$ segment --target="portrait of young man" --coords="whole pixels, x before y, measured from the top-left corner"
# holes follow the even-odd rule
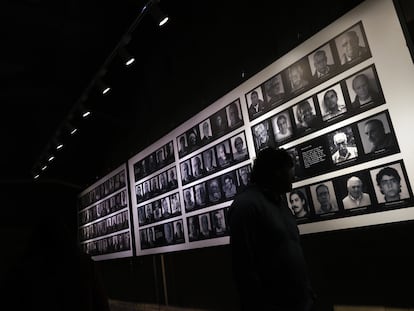
[[[292,211],[296,218],[300,219],[309,217],[310,215],[309,201],[306,194],[306,190],[303,188],[297,188],[299,189],[294,189],[290,192],[286,193],[287,200],[289,207]]]
[[[333,185],[332,181],[326,181],[328,182],[323,182],[316,185],[311,186],[310,188],[315,209],[315,212],[318,216],[320,214],[324,214],[336,212],[339,210]]]
[[[337,84],[322,92],[317,95],[323,121],[327,121],[344,114],[347,110],[346,105],[340,84]]]

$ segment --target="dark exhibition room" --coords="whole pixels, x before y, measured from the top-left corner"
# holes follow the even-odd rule
[[[0,6],[2,28],[1,89],[2,115],[0,188],[3,194],[1,235],[0,288],[3,303],[11,310],[189,310],[393,311],[414,310],[413,280],[414,244],[414,153],[412,115],[414,111],[414,1],[406,0],[271,1],[259,0],[220,1],[154,0],[95,1],[91,0],[4,0]]]

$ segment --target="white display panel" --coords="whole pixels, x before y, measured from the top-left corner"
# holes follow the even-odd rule
[[[287,194],[287,203],[297,215],[301,234],[414,219],[413,196],[410,184],[413,172],[414,152],[409,135],[412,126],[409,119],[414,110],[410,102],[414,95],[414,69],[392,1],[366,1],[260,72],[152,145],[128,160],[131,185],[131,196],[137,255],[142,255],[225,244],[229,242],[225,220],[227,208],[235,194],[243,189],[242,180],[250,168],[257,151],[269,145],[288,149],[297,161],[297,178],[293,186],[294,190],[300,190],[307,202],[307,216],[300,212],[291,196]],[[165,165],[142,173],[139,167],[159,150],[172,143],[174,158]],[[353,205],[348,197],[348,187],[357,180],[364,195]],[[162,190],[156,185],[173,171],[177,181]],[[327,70],[316,71],[325,61]],[[356,40],[358,48],[352,51],[352,46]],[[210,162],[209,151],[216,159]],[[176,203],[179,198],[179,211]]]
[[[91,255],[94,260],[103,260],[133,256],[133,242],[129,198],[126,165],[122,165],[87,188],[78,197],[78,237],[82,250]]]

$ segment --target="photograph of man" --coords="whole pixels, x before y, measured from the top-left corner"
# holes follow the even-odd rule
[[[168,181],[168,186],[170,190],[176,188],[178,184],[177,179],[176,168],[174,167],[167,171]]]
[[[310,70],[308,62],[307,64],[307,59],[304,58],[291,66],[287,69],[288,77],[290,85],[290,90],[291,92],[295,92],[303,89],[309,85],[311,77],[311,73]]]
[[[252,91],[251,92],[246,94],[246,99],[248,107],[249,118],[251,119],[257,116],[257,115],[265,110],[265,103],[263,99],[263,95],[260,87],[258,87]]]
[[[202,161],[201,154],[199,155],[197,155],[191,158],[192,171],[194,179],[195,178],[199,178],[203,176],[204,172],[203,164]]]
[[[269,122],[268,120],[264,120],[264,121],[256,125],[252,128],[252,131],[256,148],[257,152],[267,147],[272,146],[273,146],[273,142],[270,136],[270,129]]]
[[[179,156],[180,157],[184,156],[187,152],[187,139],[186,134],[180,135],[177,139],[178,148]]]
[[[237,170],[238,181],[237,192],[240,193],[244,191],[248,186],[250,182],[250,166],[244,166]]]
[[[374,117],[364,121],[358,123],[358,128],[360,133],[364,151],[366,154],[379,152],[383,151],[387,151],[394,148],[397,149],[397,144],[394,136],[391,130],[385,112]]]
[[[226,106],[226,111],[228,123],[228,127],[230,128],[234,128],[242,124],[243,123],[240,106],[240,100],[238,99]]]
[[[215,137],[219,137],[226,133],[228,126],[226,114],[224,109],[222,109],[214,114],[211,118],[212,122],[212,126],[213,136]]]
[[[202,153],[203,158],[204,168],[207,173],[213,172],[217,167],[217,165],[215,153],[215,148],[213,147],[207,150]]]
[[[201,214],[203,215],[199,215],[200,232],[199,238],[201,239],[205,239],[210,238],[211,234],[211,226],[209,214]]]
[[[233,172],[230,172],[222,176],[222,188],[225,198],[228,199],[233,198],[237,193],[237,191],[235,181],[235,177]]]
[[[341,65],[351,64],[358,61],[362,60],[365,58],[369,57],[369,51],[366,44],[363,39],[361,30],[360,25],[358,25],[337,38],[335,40],[338,53],[341,61]]]
[[[203,181],[203,183],[195,185],[194,187],[195,193],[195,203],[196,203],[198,207],[202,207],[206,205],[207,201],[207,193],[205,184]]]
[[[226,225],[225,217],[223,209],[217,210],[216,210],[210,213],[213,221],[213,230],[214,234],[218,236],[223,235],[225,234],[227,230]]]
[[[157,168],[157,163],[155,157],[155,153],[153,153],[148,156],[148,168],[150,173],[155,171]]]
[[[174,235],[173,230],[172,223],[165,223],[164,222],[163,227],[165,242],[168,244],[172,244],[174,241]]]
[[[219,167],[223,168],[228,166],[232,163],[232,159],[229,142],[230,141],[226,140],[216,146],[217,158],[217,162],[219,166]]]
[[[369,68],[346,80],[348,90],[351,101],[351,109],[358,109],[363,106],[371,103],[376,104],[381,104],[381,97],[379,93],[379,88],[376,81],[374,73],[372,68]]]
[[[144,229],[139,231],[140,233],[140,243],[141,249],[147,249],[149,246],[148,240],[147,233],[146,229]]]
[[[281,74],[278,74],[265,82],[264,85],[265,92],[267,100],[267,102],[271,104],[269,105],[275,106],[284,99],[285,95],[285,91],[282,79]]]
[[[164,197],[166,198],[162,198],[161,201],[162,217],[164,218],[168,218],[171,214],[172,213],[171,211],[170,202],[168,197]]]
[[[169,189],[168,182],[167,172],[162,172],[162,173],[158,175],[159,181],[159,189],[161,193],[165,192]]]
[[[296,218],[304,218],[309,216],[309,207],[305,189],[296,189],[286,194],[288,202],[289,207],[292,211]]]
[[[331,49],[329,44],[322,47],[314,53],[309,56],[309,62],[311,69],[314,81],[331,76],[336,70],[336,65],[335,65]]]
[[[199,145],[200,135],[199,137],[198,128],[196,127],[194,127],[186,133],[188,138],[187,143],[188,141],[187,151],[190,152],[196,149]]]
[[[135,186],[136,197],[136,201],[138,202],[141,202],[143,200],[142,185],[143,184],[139,184]]]
[[[174,236],[175,242],[183,242],[184,240],[183,224],[182,220],[178,220],[173,223],[174,231]]]
[[[181,175],[181,179],[183,184],[189,183],[190,182],[194,179],[191,171],[191,167],[190,160],[187,160],[181,163],[180,162]]]
[[[219,180],[217,178],[207,181],[208,192],[209,200],[211,203],[215,203],[221,200],[222,196],[220,188],[221,188],[220,185]]]
[[[165,149],[161,148],[157,150],[155,154],[156,154],[156,159],[157,167],[159,168],[163,167],[163,166],[165,163],[165,157],[164,150]]]
[[[338,205],[336,199],[335,193],[332,182],[330,181],[319,184],[315,186],[311,186],[311,191],[316,214],[322,214],[334,212],[338,211]]]
[[[165,160],[166,163],[171,163],[174,159],[174,150],[173,143],[171,140],[169,143],[164,146]]]
[[[348,194],[342,201],[344,209],[351,209],[361,207],[370,206],[371,202],[370,195],[362,191],[364,186],[362,180],[356,176],[352,176],[347,179],[346,184]]]
[[[149,246],[152,247],[154,246],[156,241],[155,240],[155,231],[153,227],[145,229],[147,230],[147,234]]]
[[[340,84],[337,84],[329,89],[320,93],[317,95],[321,110],[322,117],[323,121],[329,120],[337,116],[344,114],[347,110],[344,98],[342,92]]]
[[[195,216],[187,218],[188,232],[189,240],[191,241],[198,240],[199,238],[199,227],[198,216]]]
[[[296,122],[296,126],[299,131],[302,131],[313,128],[315,127],[316,117],[316,115],[314,103],[312,98],[299,102],[295,107],[294,105],[293,110]]]
[[[171,211],[172,215],[179,214],[180,214],[181,210],[181,207],[179,195],[180,194],[176,193],[169,196],[170,200]]]
[[[150,181],[148,180],[143,183],[143,194],[144,200],[149,199],[151,195],[151,192]]]
[[[293,134],[291,122],[288,111],[284,111],[272,117],[273,132],[274,132],[275,141],[279,143],[291,137]]]
[[[159,189],[158,178],[159,177],[155,176],[154,177],[150,179],[151,185],[151,195],[152,197],[159,193]]]
[[[376,185],[375,190],[378,202],[379,203],[383,203],[394,202],[406,199],[410,197],[407,184],[404,178],[404,175],[400,163],[396,163],[391,165],[370,171],[372,182]]]
[[[154,218],[153,215],[152,204],[150,203],[145,205],[145,219],[146,217],[145,223],[149,223],[153,222]]]
[[[332,136],[332,147],[331,149],[333,153],[332,156],[332,160],[335,165],[343,161],[351,159],[358,157],[358,151],[357,147],[352,146],[348,144],[348,140],[352,140],[353,136],[349,138],[346,132],[352,133],[352,131],[341,130],[341,131],[336,132],[332,135],[327,135],[330,137]]]
[[[199,124],[200,130],[201,142],[204,144],[208,143],[212,138],[212,132],[211,128],[210,119],[207,119]]]
[[[190,187],[190,188],[185,189],[183,195],[184,195],[184,199],[185,209],[186,211],[190,211],[194,209],[195,208],[195,204],[194,197],[193,188]]]
[[[240,162],[241,161],[248,159],[248,154],[247,147],[245,143],[245,135],[242,133],[232,138],[231,139],[232,153],[234,161]]]
[[[161,201],[157,200],[153,202],[152,201],[153,206],[153,210],[154,220],[157,221],[161,219],[162,217],[162,211],[161,207],[160,202]]]
[[[139,225],[144,225],[146,223],[145,210],[145,206],[141,206],[137,208],[138,217],[138,221]]]
[[[287,150],[287,151],[291,157],[294,164],[294,180],[300,180],[304,175],[304,168],[301,162],[299,154],[298,148],[294,147]]]

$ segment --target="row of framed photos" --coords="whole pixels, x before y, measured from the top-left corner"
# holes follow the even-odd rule
[[[176,167],[175,166],[171,168],[154,176],[147,180],[135,185],[135,193],[137,202],[140,203],[151,199],[162,194],[173,190],[178,188],[177,173]]]
[[[177,141],[179,158],[181,158],[205,145],[206,145],[228,133],[244,125],[240,102],[240,99],[237,99],[228,105],[193,127],[184,133],[177,137]]]
[[[162,224],[139,230],[140,240],[140,246],[142,250],[152,248],[184,243],[185,241],[184,232],[183,221],[184,220],[180,219],[175,221],[169,222]]]
[[[304,223],[320,221],[325,219],[340,218],[406,207],[413,204],[413,195],[403,161],[398,161],[351,173],[328,180],[321,181],[317,183],[297,188],[286,194],[287,203],[293,214],[296,216],[298,223]]]
[[[181,215],[181,208],[180,197],[178,192],[177,192],[170,195],[146,204],[137,207],[138,222],[139,226],[142,226],[174,217]]]
[[[166,144],[157,150],[138,162],[134,163],[134,176],[135,182],[145,177],[150,175],[156,171],[160,170],[165,167],[174,162],[175,160],[173,141],[171,141]]]
[[[83,225],[106,216],[113,213],[118,211],[128,206],[128,197],[126,188],[112,196],[89,208],[78,213],[78,221],[79,225]]]
[[[207,176],[238,163],[249,159],[249,153],[246,141],[245,131],[244,131],[236,135],[215,145],[204,151],[180,163],[181,179],[183,185],[184,185]]]
[[[78,201],[79,207],[78,205],[78,210],[81,210],[100,200],[122,188],[126,186],[126,173],[124,169],[122,171],[109,178],[100,184],[90,191],[80,197]]]
[[[397,153],[400,151],[388,110],[385,110],[366,118],[312,139],[287,150],[295,161],[295,181],[301,180],[354,165],[367,162],[382,157]]]
[[[189,212],[200,209],[220,203],[231,200],[235,197],[235,195],[243,191],[248,185],[250,181],[251,165],[249,164],[236,169],[194,185],[183,189],[183,196],[185,211]]]
[[[371,53],[362,23],[358,22],[337,36],[275,75],[257,87],[245,94],[250,121],[272,109],[279,106],[302,93],[371,57]]]
[[[79,237],[80,241],[84,241],[109,234],[129,228],[129,211],[127,210],[114,215],[108,217],[100,221],[84,227],[79,228]]]
[[[305,99],[253,126],[252,131],[256,152],[269,146],[279,146],[336,123],[355,115],[376,107],[385,103],[385,99],[381,87],[374,65],[371,65]]]
[[[107,254],[126,251],[131,250],[131,236],[129,232],[122,232],[124,233],[117,234],[97,240],[95,240],[81,244],[81,247],[84,252],[92,256],[104,255]]]

